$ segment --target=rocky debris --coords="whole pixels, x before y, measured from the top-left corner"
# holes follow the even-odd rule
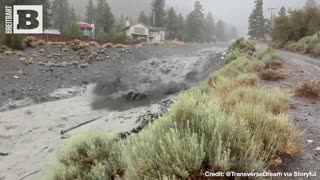
[[[103,48],[112,48],[114,46],[113,43],[107,43],[101,46]]]
[[[71,137],[71,135],[66,133],[61,135],[61,139],[67,139]]]
[[[0,53],[2,53],[9,50],[9,48],[8,47],[3,45],[3,46],[0,47]]]
[[[45,49],[39,49],[39,51],[38,49],[39,53],[44,53],[45,51]]]
[[[97,47],[101,47],[100,46],[97,42],[93,41],[90,41],[89,44],[89,46]]]
[[[65,52],[69,52],[69,48],[63,48],[62,51]]]
[[[136,128],[133,129],[129,132],[120,135],[122,136],[127,135],[125,134],[129,135],[133,133],[138,133],[144,129],[148,124],[153,122],[153,121],[157,119],[166,113],[169,109],[169,108],[173,101],[171,99],[167,99],[167,100],[161,102],[160,104],[161,106],[159,111],[155,113],[150,112],[152,111],[147,111],[147,112],[141,115],[137,118],[136,123],[140,123],[140,125]]]
[[[0,152],[0,156],[8,156],[9,154],[10,153],[6,153]]]
[[[312,140],[307,140],[307,143],[311,144],[315,141]]]
[[[12,55],[14,53],[12,51],[8,50],[6,52],[5,50],[3,54],[7,56]]]
[[[122,44],[121,44],[117,44],[112,47],[117,48],[126,48],[130,46]]]
[[[173,70],[167,67],[163,66],[160,68],[160,72],[163,74],[167,74],[171,72]]]
[[[145,93],[142,93],[133,91],[129,91],[129,92],[122,96],[122,99],[129,101],[138,101],[146,99],[149,96]]]
[[[89,63],[85,62],[81,62],[80,64],[80,68],[85,68],[89,66]]]

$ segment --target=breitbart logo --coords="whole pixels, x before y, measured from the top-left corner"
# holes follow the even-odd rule
[[[39,34],[43,33],[43,9],[42,5],[16,5],[12,6],[5,6],[5,33],[8,34]]]

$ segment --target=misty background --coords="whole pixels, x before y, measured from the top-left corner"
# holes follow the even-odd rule
[[[200,0],[203,5],[205,12],[211,11],[214,17],[215,22],[221,19],[230,25],[233,25],[237,27],[239,36],[246,36],[248,29],[248,18],[254,7],[254,0]],[[111,7],[112,11],[116,18],[118,18],[122,15],[131,19],[135,20],[138,16],[141,11],[145,11],[146,13],[150,14],[150,4],[152,0],[107,0],[107,1]],[[307,0],[264,0],[264,14],[266,18],[271,18],[271,11],[267,10],[270,8],[277,8],[273,12],[277,14],[281,7],[284,6],[288,9],[302,8],[305,4]],[[180,12],[185,16],[189,13],[194,9],[194,4],[195,0],[166,0],[167,6],[173,6],[180,14]],[[86,10],[89,0],[69,0],[71,6],[73,6],[78,14],[83,17]],[[320,3],[320,0],[316,1]]]

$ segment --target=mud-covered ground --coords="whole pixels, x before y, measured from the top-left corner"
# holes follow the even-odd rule
[[[320,180],[320,99],[314,99],[302,98],[295,95],[295,89],[300,86],[305,82],[311,80],[320,80],[320,59],[310,57],[296,53],[279,50],[276,53],[285,61],[285,67],[287,70],[287,74],[285,79],[277,82],[262,81],[263,85],[269,88],[279,88],[279,87],[290,95],[290,102],[292,107],[289,113],[290,119],[296,126],[300,130],[304,132],[304,151],[298,158],[289,158],[285,159],[284,164],[275,171],[291,172],[292,173],[296,172],[305,173],[317,173],[317,177],[279,177],[275,179],[286,179],[301,179]],[[260,44],[260,48],[266,45]]]
[[[63,88],[70,88],[74,86],[81,86],[96,82],[99,79],[111,79],[119,75],[128,77],[132,75],[139,76],[143,70],[148,75],[149,68],[157,68],[157,65],[163,62],[156,62],[156,64],[145,64],[151,67],[143,67],[137,68],[136,65],[141,62],[149,60],[152,58],[160,58],[173,56],[173,58],[181,56],[186,57],[199,50],[206,47],[210,47],[210,44],[203,45],[195,44],[190,44],[178,47],[154,46],[149,46],[125,48],[101,48],[91,47],[74,51],[70,48],[66,46],[52,46],[47,45],[17,53],[9,56],[3,55],[0,61],[0,100],[2,109],[12,109],[30,102],[44,102],[57,99],[57,95],[50,96],[56,89]],[[165,74],[169,71],[176,72],[176,69],[172,69],[171,64],[160,66],[161,73]],[[65,96],[71,95],[81,90],[82,89],[69,89]],[[140,81],[137,79],[129,79],[135,82]],[[11,104],[13,100],[17,104]],[[24,99],[28,98],[27,102]]]
[[[147,124],[166,111],[178,92],[203,82],[213,72],[224,65],[224,54],[227,44],[188,44],[183,46],[148,46],[124,48],[102,48],[91,47],[76,51],[64,46],[44,46],[9,55],[3,55],[0,61],[0,112],[0,180],[30,179],[34,180],[42,179],[48,164],[52,163],[59,148],[73,135],[91,128],[101,129],[114,133],[119,133],[123,136],[139,132]]]

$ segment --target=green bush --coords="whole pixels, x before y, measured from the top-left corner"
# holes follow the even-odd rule
[[[287,43],[286,48],[293,51],[296,51],[304,53],[310,53],[315,56],[319,56],[320,54],[320,32],[318,32],[311,36],[308,36],[304,37],[297,42],[295,42],[291,41]]]
[[[68,26],[66,31],[66,35],[68,35],[74,37],[83,37],[84,35],[84,34],[81,30],[80,26],[75,22],[71,22]]]
[[[309,8],[294,10],[290,10],[288,15],[284,16],[279,16],[274,19],[274,27],[272,31],[272,35],[273,41],[277,41],[279,46],[282,47],[289,41],[298,41],[303,38],[307,36],[311,36],[320,30],[320,12],[319,8]],[[305,39],[298,45],[302,52],[310,50],[302,45],[309,44],[309,39]]]
[[[49,169],[48,179],[53,180],[72,180],[76,179],[83,180],[106,179],[110,179],[121,175],[123,171],[122,164],[119,158],[121,157],[118,141],[118,139],[114,136],[99,130],[91,130],[87,132],[74,137],[67,144],[60,152],[57,164]]]
[[[11,34],[6,34],[5,36],[4,34],[3,44],[9,47],[10,48],[19,50],[23,50],[25,47],[23,43],[23,38],[25,38],[21,35]]]

